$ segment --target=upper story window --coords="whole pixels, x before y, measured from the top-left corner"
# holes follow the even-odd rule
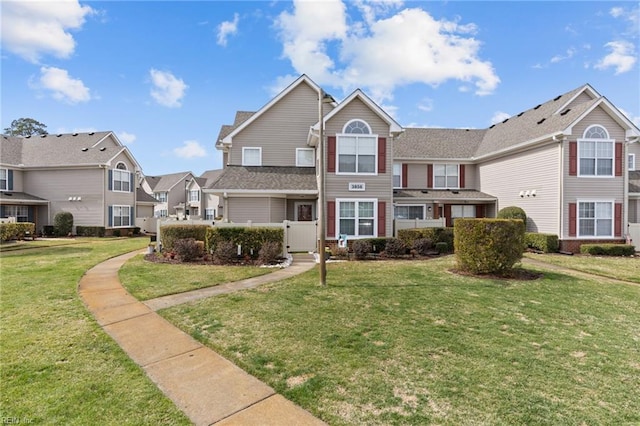
[[[196,202],[200,201],[200,191],[198,190],[190,190],[189,193],[189,201],[192,202]]]
[[[5,191],[9,190],[8,179],[8,170],[6,169],[0,169],[0,190]]]
[[[261,166],[262,164],[261,157],[261,153],[262,147],[243,147],[242,152],[242,166]]]
[[[338,134],[337,139],[338,173],[349,174],[375,174],[377,161],[377,135],[372,135],[370,127],[364,121],[358,120],[352,120],[346,124],[343,130],[343,134]]]
[[[168,196],[167,192],[156,192],[155,194],[154,192],[154,197],[160,202],[167,202],[167,198]]]
[[[593,125],[586,129],[582,139],[578,139],[578,151],[579,163],[578,168],[580,176],[613,176],[614,172],[614,140],[610,139],[608,133],[604,127],[597,125]]]
[[[127,170],[127,166],[121,162],[116,165],[116,169],[113,170],[113,176],[112,187],[114,191],[131,192],[131,173]]]
[[[314,149],[310,148],[296,148],[296,167],[314,167],[315,163],[315,157],[314,153],[315,153]]]
[[[434,178],[434,188],[459,188],[459,168],[458,164],[435,164],[433,168]]]
[[[402,186],[402,164],[398,163],[394,163],[393,166],[393,188],[401,188]]]
[[[635,163],[635,154],[633,153],[629,154],[628,155],[628,170],[630,171],[634,171],[636,170]]]

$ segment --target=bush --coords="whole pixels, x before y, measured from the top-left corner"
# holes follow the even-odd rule
[[[351,247],[354,253],[355,259],[365,259],[368,254],[372,252],[372,245],[370,240],[366,239],[358,239],[354,240]]]
[[[73,229],[73,221],[74,221],[72,213],[62,211],[64,212],[58,212],[54,217],[54,228],[56,235],[61,236],[66,236],[71,234]]]
[[[169,225],[160,227],[160,238],[163,248],[170,251],[174,248],[175,241],[182,239],[192,238],[198,241],[206,241],[206,237],[207,229],[211,227],[208,225]]]
[[[27,232],[33,236],[35,233],[35,224],[30,222],[14,222],[12,223],[4,223],[0,224],[0,241],[8,241],[14,239],[23,239]]]
[[[218,263],[227,264],[235,263],[238,259],[237,250],[237,246],[233,242],[229,241],[220,241],[216,246],[213,253],[213,257]]]
[[[261,247],[258,254],[258,260],[260,264],[272,264],[277,262],[282,256],[282,245],[283,244],[271,241],[266,241]]]
[[[455,251],[458,268],[463,271],[475,274],[494,274],[505,275],[521,259],[524,251],[524,242],[525,226],[521,219],[466,219],[460,218],[455,221],[454,229]]]
[[[105,237],[105,227],[99,226],[82,226],[78,225],[76,228],[76,235],[86,237]]]
[[[635,248],[633,245],[625,244],[582,244],[580,247],[580,253],[585,254],[593,255],[612,256],[633,256],[635,253]]]
[[[51,237],[55,236],[55,229],[53,225],[44,225],[43,228],[42,234],[46,237]]]
[[[450,252],[450,247],[448,243],[444,242],[438,242],[435,244],[435,248],[439,255],[440,254],[444,254]]]
[[[527,247],[532,249],[539,250],[545,253],[554,253],[558,251],[559,247],[559,243],[558,236],[554,234],[534,233],[525,233],[525,243]]]
[[[204,252],[204,242],[195,240],[194,238],[186,238],[184,239],[179,239],[174,242],[173,250],[180,259],[184,262],[189,262],[197,259],[203,256]]]
[[[433,241],[427,238],[419,238],[413,241],[412,249],[416,251],[416,253],[423,256],[428,254],[433,248]]]
[[[370,239],[366,239],[371,243],[372,248],[371,249],[371,253],[379,253],[385,250],[386,250],[386,246],[388,239],[389,238],[368,238]]]
[[[229,241],[233,243],[237,254],[237,245],[241,245],[242,255],[250,255],[252,252],[257,254],[264,243],[269,242],[273,242],[283,244],[284,240],[284,230],[281,228],[259,227],[214,227],[207,226],[205,233],[205,247],[207,251],[212,252],[216,250],[218,244],[225,241]]]
[[[400,239],[394,238],[389,238],[386,243],[384,252],[387,256],[392,257],[399,257],[406,254],[407,250],[407,246]]]
[[[516,206],[510,206],[502,209],[498,212],[497,219],[521,219],[526,225],[527,217],[525,211],[521,208]]]
[[[446,248],[442,253],[450,252],[452,249],[454,244],[453,232],[453,228],[443,228],[426,228],[404,229],[398,231],[398,238],[402,240],[408,247],[413,247],[415,241],[419,239],[424,238],[431,240],[434,245],[441,242],[446,244]],[[444,245],[440,245],[440,247],[444,247]]]

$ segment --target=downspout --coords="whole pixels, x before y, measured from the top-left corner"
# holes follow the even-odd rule
[[[628,155],[629,139],[625,138],[623,153],[623,209],[622,236],[625,240],[629,237],[628,214],[628,196],[629,192],[628,183],[629,185]]]
[[[559,240],[562,240],[564,236],[564,192],[563,190],[564,186],[565,166],[564,168],[565,160],[565,144],[567,140],[566,136],[564,136],[560,139],[555,136],[554,135],[553,140],[559,142],[559,163],[558,189],[559,223]]]

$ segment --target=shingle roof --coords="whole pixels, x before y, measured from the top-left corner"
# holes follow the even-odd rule
[[[8,202],[16,203],[27,202],[32,204],[36,204],[41,203],[41,204],[48,203],[49,201],[39,197],[26,193],[22,192],[4,191],[0,191],[0,202],[5,203],[10,203]]]
[[[200,177],[201,178],[205,179],[205,184],[201,187],[205,188],[209,188],[221,175],[223,171],[223,169],[217,169],[215,170],[209,170],[202,173]]]
[[[146,176],[147,181],[154,192],[166,192],[171,190],[177,183],[181,181],[187,177],[191,177],[191,172],[178,172],[178,173],[156,176]],[[153,182],[156,185],[152,185]]]
[[[405,131],[394,140],[394,159],[443,159],[447,158],[451,159],[472,158],[487,130],[465,129],[418,128],[405,128]]]
[[[118,154],[125,149],[115,138],[107,138],[112,132],[99,132],[64,134],[52,134],[40,136],[22,137],[3,136],[0,140],[2,156],[1,163],[27,167],[49,167],[99,165],[106,164]]]
[[[401,190],[395,190],[393,195],[394,201],[417,201],[452,200],[484,200],[489,201],[496,200],[497,198],[488,194],[479,191],[463,189],[457,190],[432,190],[434,189],[424,190],[403,189]]]
[[[211,185],[211,189],[222,191],[228,190],[275,191],[317,191],[317,183],[316,179],[315,168],[285,167],[265,167],[227,166],[223,171],[219,178]]]
[[[222,125],[217,140],[216,138],[216,143],[220,143],[224,137],[228,136],[229,134],[248,119],[255,114],[255,112],[243,111],[237,111],[235,117],[233,125]]]
[[[147,193],[141,188],[136,188],[136,198],[137,202],[148,203],[154,203],[154,204],[158,202],[153,196]]]

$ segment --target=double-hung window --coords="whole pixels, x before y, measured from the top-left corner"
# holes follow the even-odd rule
[[[589,127],[584,134],[584,138],[578,140],[579,176],[613,176],[614,172],[614,140],[609,139],[608,132],[601,126],[595,125]]]
[[[310,148],[296,148],[296,167],[314,167],[315,163],[315,153],[314,149]]]
[[[636,170],[635,163],[635,155],[634,153],[630,153],[629,155],[628,153],[628,170],[630,171],[634,171]]]
[[[262,161],[261,154],[262,148],[260,147],[243,147],[242,152],[242,166],[262,166]]]
[[[424,211],[425,205],[396,205],[394,208],[394,219],[415,219],[422,220],[425,218]]]
[[[394,163],[393,166],[393,188],[401,188],[402,186],[402,164],[398,163]]]
[[[0,190],[5,191],[9,190],[8,185],[8,169],[0,169]]]
[[[114,191],[127,192],[131,192],[131,176],[130,172],[126,170],[126,165],[123,163],[118,163],[116,167],[113,171],[113,178],[112,187]]]
[[[122,205],[114,205],[112,212],[113,218],[112,222],[114,227],[124,227],[131,226],[130,220],[131,218],[131,207]]]
[[[439,188],[443,189],[452,188],[459,188],[459,169],[458,164],[435,164],[433,168],[434,178],[434,188]]]
[[[375,236],[375,224],[376,200],[337,200],[338,207],[339,229],[339,233],[354,237],[363,236]]]
[[[377,150],[377,136],[371,134],[371,130],[367,124],[360,120],[353,120],[346,124],[343,130],[344,134],[339,134],[337,138],[338,173],[347,174],[376,174]]]
[[[609,201],[583,201],[578,203],[578,237],[609,237],[613,236],[613,202]]]
[[[156,199],[160,202],[167,202],[167,192],[157,192],[154,194]]]
[[[197,190],[190,190],[189,193],[189,201],[192,202],[196,202],[200,201],[200,191],[196,189]]]
[[[205,220],[213,220],[215,217],[215,209],[213,208],[208,208],[206,209],[205,210]]]

